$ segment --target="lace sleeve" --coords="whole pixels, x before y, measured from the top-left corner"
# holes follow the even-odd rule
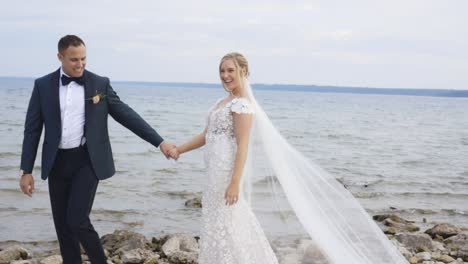
[[[230,108],[231,110],[231,112],[239,114],[253,114],[254,112],[253,106],[251,102],[244,98],[237,98],[232,100]]]

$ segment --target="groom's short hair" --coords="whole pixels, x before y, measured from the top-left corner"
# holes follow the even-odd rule
[[[72,46],[77,47],[81,45],[86,46],[83,40],[77,36],[75,35],[66,35],[59,40],[58,45],[58,50],[60,53],[65,50],[69,47]]]

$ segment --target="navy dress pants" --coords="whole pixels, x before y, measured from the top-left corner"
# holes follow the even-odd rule
[[[51,205],[55,227],[64,264],[82,264],[80,249],[80,243],[86,252],[92,264],[106,264],[106,259],[103,248],[101,244],[99,236],[92,225],[89,217],[92,207],[97,187],[99,182],[92,167],[87,150],[86,145],[75,148],[63,150],[59,149],[57,155],[55,163],[48,180]]]

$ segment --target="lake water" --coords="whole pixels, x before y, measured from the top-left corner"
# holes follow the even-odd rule
[[[309,158],[343,181],[371,215],[392,212],[415,221],[421,226],[429,226],[440,221],[468,227],[468,98],[455,98],[343,94],[263,90],[255,92],[257,98],[277,127],[289,142]],[[159,151],[110,119],[110,132],[117,172],[111,179],[100,182],[92,214],[93,224],[101,235],[120,229],[127,229],[142,233],[148,237],[171,233],[182,232],[198,235],[201,209],[186,208],[183,202],[200,194],[205,183],[202,150],[183,155],[178,162],[167,161]],[[32,199],[19,192],[18,179],[25,114],[34,81],[27,79],[0,79],[0,240],[37,241],[56,240],[51,215],[46,181],[39,180],[40,160],[36,161],[35,171],[36,191]],[[226,95],[222,88],[197,88],[166,86],[159,84],[138,84],[118,83],[113,86],[123,100],[135,109],[168,141],[182,143],[203,129],[208,108],[219,98]],[[298,232],[297,222],[282,219],[275,206],[270,206],[270,197],[257,193],[258,199],[254,209],[273,245],[279,245],[288,237],[294,237]],[[261,180],[255,183],[260,191],[265,183]]]

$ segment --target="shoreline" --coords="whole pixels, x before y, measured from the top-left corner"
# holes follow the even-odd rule
[[[404,219],[395,214],[374,215],[373,219],[402,254],[410,263],[437,264],[447,263],[452,264],[468,264],[468,228],[455,226],[447,223],[437,224],[428,229],[423,229],[412,221]],[[142,234],[126,230],[116,230],[112,233],[103,235],[101,241],[108,257],[108,263],[122,264],[139,263],[148,264],[197,263],[198,253],[198,243],[199,237],[186,234],[177,233],[149,238]],[[0,241],[0,264],[6,263],[17,264],[61,264],[61,259],[57,241],[41,241],[25,242],[8,240],[10,241]],[[312,259],[317,263],[327,263],[326,259],[314,245],[312,240],[299,238],[294,240],[294,247],[271,244],[280,262],[285,264],[300,263],[307,263]],[[89,263],[84,251],[82,251],[83,263]]]

